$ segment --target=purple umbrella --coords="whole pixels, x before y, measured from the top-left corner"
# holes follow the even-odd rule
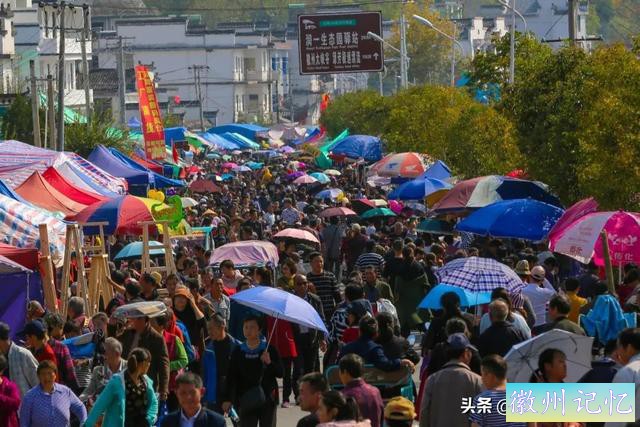
[[[293,180],[301,176],[305,175],[305,173],[301,171],[297,171],[287,175],[286,178],[289,180]]]
[[[295,149],[289,146],[285,146],[279,149],[279,151],[283,153],[287,154],[291,153],[295,151]]]

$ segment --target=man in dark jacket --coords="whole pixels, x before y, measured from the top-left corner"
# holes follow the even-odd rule
[[[562,295],[555,295],[549,302],[548,315],[551,320],[552,321],[534,328],[532,331],[532,335],[539,335],[554,329],[564,330],[579,335],[586,335],[582,327],[570,320],[567,317],[571,309],[570,303],[566,297]]]
[[[509,312],[508,305],[500,299],[495,299],[489,306],[489,313],[492,325],[483,332],[477,339],[477,345],[481,358],[490,354],[496,354],[502,357],[515,345],[526,340],[526,336],[518,329],[506,320]]]
[[[385,356],[382,346],[372,341],[378,334],[378,325],[376,320],[370,316],[366,316],[361,319],[359,324],[360,336],[357,340],[345,345],[341,350],[338,359],[348,354],[354,353],[363,358],[366,364],[372,364],[377,368],[384,371],[393,371],[405,366],[413,370],[415,365],[410,361],[406,359],[390,359]]]
[[[151,363],[147,375],[152,379],[155,388],[159,395],[159,399],[162,401],[166,400],[168,394],[169,368],[169,359],[167,347],[163,337],[150,326],[148,317],[132,318],[132,328],[125,331],[118,339],[122,343],[123,349],[122,357],[126,360],[131,350],[137,347],[141,347],[147,349],[152,355]]]
[[[176,394],[181,409],[175,412],[169,414],[162,420],[161,427],[180,427],[186,425],[197,427],[225,427],[226,423],[224,417],[201,406],[201,398],[204,392],[202,380],[199,376],[191,372],[185,372],[177,377],[176,382]]]
[[[294,383],[297,383],[298,378],[302,375],[319,370],[319,354],[318,350],[322,347],[322,351],[326,351],[326,343],[322,335],[317,330],[308,328],[302,326],[294,325],[294,339],[298,353],[298,357],[296,361],[296,367],[293,378]],[[316,311],[322,320],[325,321],[321,299],[316,295],[308,291],[309,287],[309,283],[305,275],[297,274],[294,278],[294,291],[296,295],[309,303]]]

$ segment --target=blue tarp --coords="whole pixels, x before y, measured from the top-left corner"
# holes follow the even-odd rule
[[[125,163],[133,168],[142,172],[147,172],[150,177],[150,184],[156,188],[179,187],[184,187],[185,185],[184,181],[171,179],[164,176],[156,173],[141,165],[128,157],[114,148],[110,148],[111,153],[116,157]]]
[[[151,178],[148,172],[142,171],[129,165],[114,155],[105,146],[99,145],[91,152],[87,159],[97,166],[114,176],[126,179],[129,185],[149,185]]]
[[[236,124],[231,124],[214,127],[207,130],[207,132],[220,135],[227,133],[234,133],[242,135],[244,137],[254,141],[256,140],[257,133],[265,133],[269,131],[269,129],[257,125],[251,124],[246,124],[234,123]]]
[[[239,146],[239,149],[243,150],[244,149],[251,149],[256,150],[260,148],[260,145],[252,141],[251,139],[247,138],[240,134],[236,133],[225,133],[220,135],[227,140],[232,142]]]
[[[186,140],[185,133],[187,129],[183,127],[175,127],[171,128],[164,128],[165,142],[166,146],[171,147],[173,142],[180,142]]]
[[[240,146],[232,141],[229,141],[220,135],[207,132],[198,134],[205,140],[220,149],[227,150],[235,150],[240,148]]]
[[[333,154],[343,155],[347,157],[357,159],[361,158],[369,162],[374,162],[382,159],[382,144],[379,138],[373,136],[363,135],[352,135],[345,138],[333,146],[331,150]]]
[[[0,194],[10,198],[17,201],[31,206],[31,203],[28,202],[15,192],[1,180],[0,181]]]
[[[141,122],[135,117],[131,117],[127,122],[127,126],[130,128],[136,128],[136,129],[141,127]]]

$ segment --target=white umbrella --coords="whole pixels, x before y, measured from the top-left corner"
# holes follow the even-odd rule
[[[340,171],[333,169],[328,169],[324,171],[325,174],[331,176],[340,176],[342,175]]]
[[[182,207],[185,208],[193,207],[198,205],[198,202],[192,198],[188,197],[182,197],[181,199],[182,203]]]
[[[508,382],[528,382],[533,374],[538,368],[538,358],[543,351],[551,348],[560,350],[566,355],[567,373],[565,381],[569,383],[576,382],[587,372],[591,369],[591,351],[594,338],[575,334],[562,330],[554,329],[513,346],[505,357],[508,367],[507,378]]]

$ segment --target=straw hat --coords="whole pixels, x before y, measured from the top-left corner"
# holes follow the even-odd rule
[[[522,260],[517,263],[514,272],[520,276],[528,276],[532,273],[531,272],[529,268],[529,264],[527,260]]]

